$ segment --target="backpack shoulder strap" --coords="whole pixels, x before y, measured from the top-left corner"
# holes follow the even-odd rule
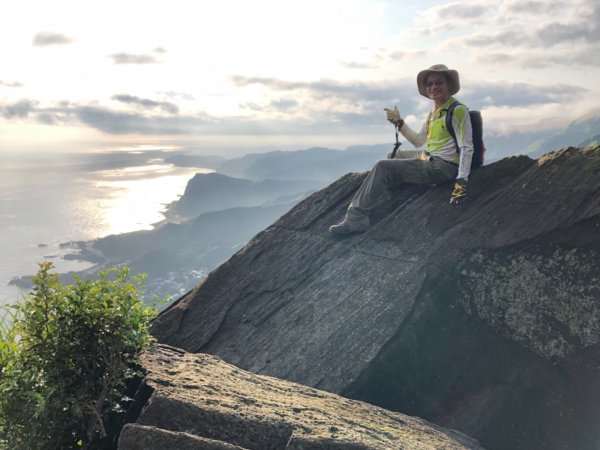
[[[445,118],[446,122],[446,127],[449,133],[454,141],[458,153],[460,151],[457,140],[456,136],[455,131],[452,124],[452,120],[454,109],[462,103],[456,101],[450,105],[447,110]]]

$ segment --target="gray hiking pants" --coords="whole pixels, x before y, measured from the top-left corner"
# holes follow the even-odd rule
[[[417,184],[437,184],[450,181],[456,178],[458,171],[458,166],[437,157],[428,158],[423,152],[399,152],[396,159],[386,159],[377,161],[353,198],[348,209],[347,218],[351,220],[368,217],[371,210],[382,197],[390,186],[404,183]]]

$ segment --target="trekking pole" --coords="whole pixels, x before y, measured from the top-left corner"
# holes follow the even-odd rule
[[[396,128],[395,137],[396,141],[393,149],[391,153],[391,158],[389,159],[395,159],[397,152],[399,148],[402,144],[398,139],[398,132]]]

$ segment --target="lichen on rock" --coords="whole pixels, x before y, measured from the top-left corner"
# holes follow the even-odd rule
[[[549,359],[560,359],[576,348],[586,347],[600,342],[600,310],[599,255],[593,250],[556,248],[539,250],[534,253],[528,250],[509,251],[505,252],[480,250],[474,252],[462,263],[460,272],[462,296],[465,307],[471,312],[475,312],[497,330],[502,331],[507,337],[520,342],[543,357]]]
[[[128,425],[120,437],[118,450],[208,449],[221,450],[319,449],[326,450],[385,450],[390,449],[439,450],[483,450],[478,442],[462,433],[437,426],[422,419],[397,413],[305,386],[270,377],[256,375],[237,368],[211,355],[188,353],[172,347],[158,345],[154,351],[144,353],[141,358],[146,375],[141,387],[142,391],[151,393],[134,425]]]

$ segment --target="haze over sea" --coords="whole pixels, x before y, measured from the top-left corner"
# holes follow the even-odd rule
[[[60,272],[86,269],[91,264],[60,258],[72,250],[59,246],[68,242],[94,239],[108,235],[144,229],[151,229],[152,225],[164,219],[162,212],[167,204],[177,199],[184,191],[187,182],[196,172],[210,172],[210,169],[178,167],[164,160],[172,153],[164,150],[142,150],[87,153],[50,154],[46,155],[0,153],[0,304],[12,303],[23,295],[16,287],[7,285],[12,278],[34,274],[37,270],[37,262],[52,261]]]

